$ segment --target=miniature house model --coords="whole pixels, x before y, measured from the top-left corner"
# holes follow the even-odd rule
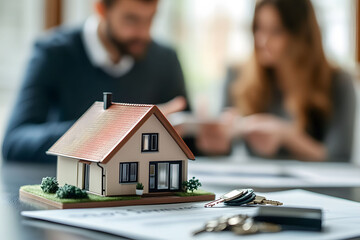
[[[194,156],[182,139],[158,108],[154,105],[121,104],[111,102],[111,93],[104,93],[104,102],[95,102],[71,128],[46,152],[57,157],[57,178],[60,185],[67,183],[96,194],[105,196],[126,195],[134,195],[136,182],[141,182],[144,186],[144,193],[180,191],[182,181],[187,180],[187,160],[194,160]]]

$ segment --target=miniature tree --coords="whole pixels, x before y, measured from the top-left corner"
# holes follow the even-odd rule
[[[142,183],[138,182],[136,185],[136,189],[141,190],[143,190],[144,187]]]
[[[68,199],[75,199],[84,198],[88,198],[88,196],[87,192],[75,186],[66,184],[64,186],[59,188],[56,192],[56,197],[60,198],[61,199],[67,198]]]
[[[203,185],[201,183],[198,178],[197,180],[195,177],[193,177],[187,181],[184,181],[182,184],[183,187],[185,191],[190,191],[192,193],[200,187]]]
[[[58,185],[59,185],[55,177],[46,177],[42,178],[41,186],[40,186],[43,192],[48,193],[55,193],[58,189],[59,188]]]

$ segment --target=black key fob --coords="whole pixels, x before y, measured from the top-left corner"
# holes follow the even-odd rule
[[[267,222],[281,225],[283,230],[299,230],[318,231],[322,230],[322,209],[301,208],[272,206],[260,206],[257,213],[254,217],[255,221],[263,222]]]

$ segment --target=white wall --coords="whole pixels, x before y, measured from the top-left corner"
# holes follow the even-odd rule
[[[33,40],[36,36],[42,32],[44,22],[42,16],[44,4],[43,0],[0,0],[0,147],[2,144],[2,140],[5,126],[7,122],[9,114],[15,98],[17,89],[21,81],[30,52]],[[1,153],[0,155],[0,165],[1,163]]]
[[[63,0],[63,11],[62,15],[63,21],[63,25],[67,25],[72,26],[75,24],[79,24],[83,22],[93,11],[93,2],[95,2],[95,0]]]

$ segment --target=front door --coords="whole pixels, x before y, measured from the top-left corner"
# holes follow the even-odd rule
[[[149,171],[149,192],[159,192],[178,191],[181,189],[182,161],[172,161],[170,162],[150,162]]]

